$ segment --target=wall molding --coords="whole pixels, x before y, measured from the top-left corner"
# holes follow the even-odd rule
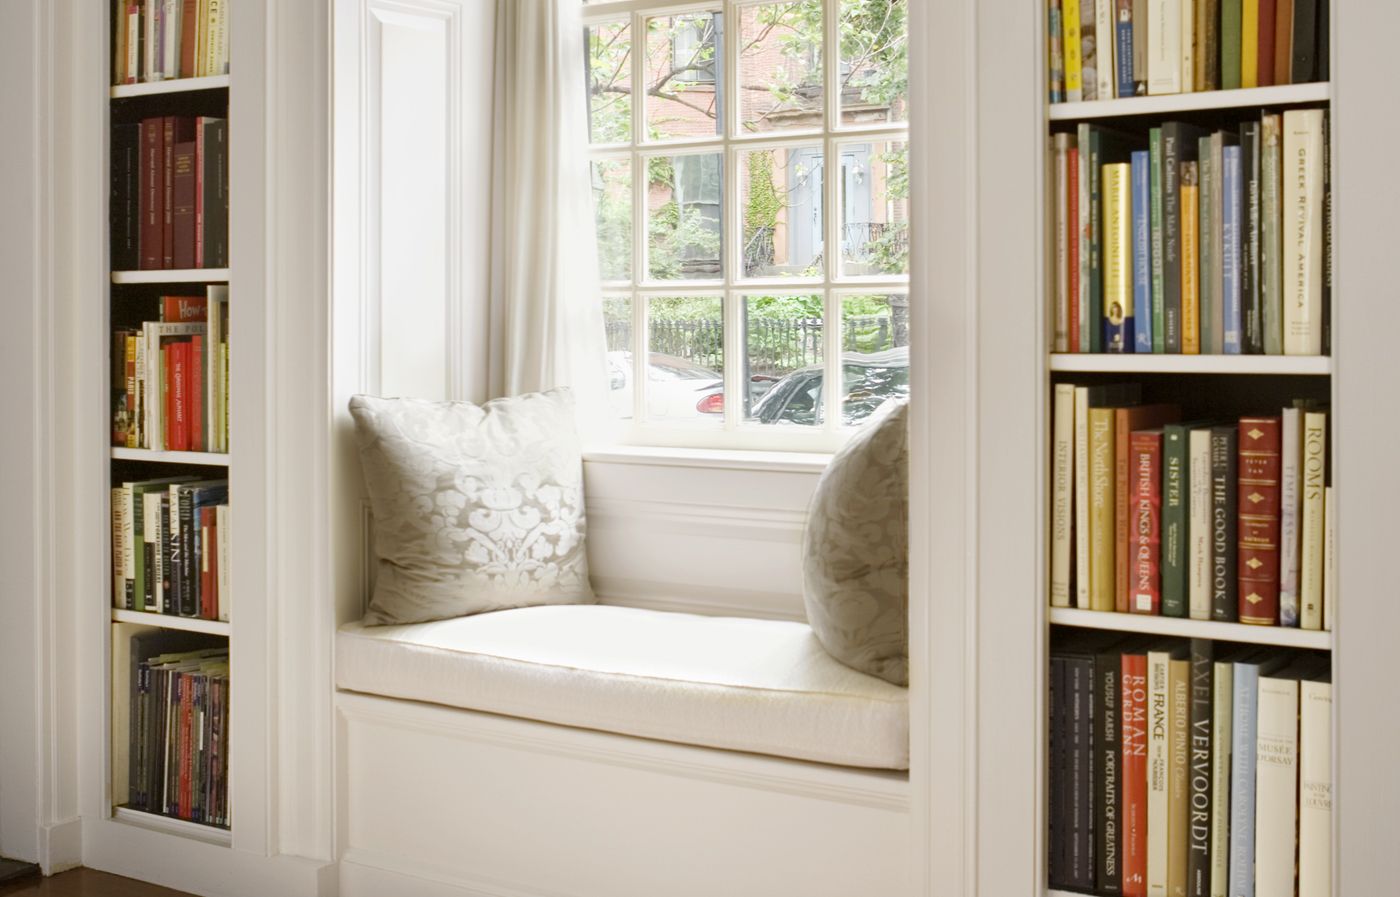
[[[651,531],[688,535],[800,544],[807,516],[805,511],[742,507],[730,504],[700,504],[674,501],[592,497],[585,500],[589,527],[604,529],[626,526],[642,526]]]
[[[688,585],[679,582],[630,579],[595,574],[591,577],[595,592],[601,603],[660,611],[706,615],[732,616],[805,622],[801,594]]]

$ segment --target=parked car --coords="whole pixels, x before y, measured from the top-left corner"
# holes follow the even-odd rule
[[[898,347],[875,353],[846,355],[843,362],[843,391],[842,418],[845,425],[852,426],[860,424],[888,399],[908,396],[908,347]],[[825,369],[823,364],[814,364],[791,372],[776,383],[754,407],[752,418],[761,423],[812,425],[819,424],[824,420],[823,384]]]
[[[697,419],[722,416],[724,409],[723,378],[721,373],[680,357],[661,353],[651,353],[648,362],[647,410],[649,420]],[[608,352],[611,402],[616,416],[626,419],[633,414],[632,355],[627,351]],[[750,396],[755,401],[767,392],[780,378],[756,373],[751,377]]]

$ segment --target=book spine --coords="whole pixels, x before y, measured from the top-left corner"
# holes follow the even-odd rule
[[[1162,594],[1162,615],[1173,617],[1188,617],[1187,567],[1189,536],[1188,515],[1187,511],[1190,479],[1189,458],[1189,430],[1180,424],[1169,424],[1164,429],[1163,436],[1161,538],[1160,542]]]
[[[162,261],[161,268],[170,269],[174,267],[174,227],[173,222],[174,156],[176,121],[176,116],[163,116],[162,121],[162,151],[163,169],[161,179]]]
[[[1300,729],[1298,755],[1299,777],[1298,844],[1298,897],[1330,897],[1332,870],[1331,851],[1332,817],[1331,685],[1325,682],[1303,681],[1300,685]]]
[[[179,537],[181,542],[181,562],[177,574],[181,580],[179,588],[180,606],[180,615],[190,617],[196,616],[198,608],[194,585],[194,554],[196,531],[193,510],[193,495],[190,489],[181,489],[178,494]]]
[[[224,119],[210,119],[207,126],[210,130],[206,136],[210,157],[206,177],[205,209],[206,213],[206,266],[217,268],[228,266],[229,183],[228,178],[228,122]]]
[[[1147,897],[1148,776],[1147,719],[1148,685],[1148,658],[1142,654],[1123,654],[1121,668],[1122,756],[1121,889],[1124,897]]]
[[[1163,339],[1165,353],[1178,353],[1182,351],[1181,329],[1182,295],[1183,283],[1181,241],[1181,187],[1179,175],[1182,159],[1180,151],[1181,132],[1179,126],[1169,122],[1161,127],[1161,173],[1159,181],[1162,222]]]
[[[1216,661],[1213,666],[1213,703],[1211,761],[1210,838],[1209,844],[1210,874],[1209,897],[1230,897],[1229,880],[1230,847],[1229,838],[1232,748],[1231,743],[1233,695],[1233,663]]]
[[[1096,21],[1096,3],[1102,3],[1106,0],[1080,0],[1078,7],[1079,35],[1082,99],[1086,101],[1101,99],[1098,89],[1097,71],[1098,61],[1103,54],[1099,51]]]
[[[1196,27],[1197,31],[1196,64],[1196,90],[1215,90],[1221,87],[1221,42],[1220,38],[1221,0],[1196,0]]]
[[[1210,191],[1212,203],[1210,208],[1209,231],[1203,230],[1203,234],[1208,233],[1212,264],[1210,271],[1210,321],[1211,339],[1208,347],[1203,339],[1203,351],[1215,355],[1224,354],[1224,318],[1223,249],[1223,213],[1225,196],[1223,190],[1223,159],[1224,133],[1218,130],[1209,138],[1211,179]]]
[[[1299,626],[1299,562],[1302,495],[1301,464],[1303,447],[1301,411],[1296,408],[1284,408],[1281,417],[1279,562],[1279,622],[1281,626],[1294,627]]]
[[[1185,828],[1187,843],[1187,871],[1183,897],[1210,897],[1211,883],[1211,845],[1213,755],[1214,669],[1213,645],[1209,639],[1191,639],[1189,718],[1189,813]]]
[[[1052,506],[1051,605],[1057,607],[1071,607],[1071,585],[1072,507],[1074,490],[1073,471],[1074,414],[1075,386],[1068,384],[1057,384],[1055,388],[1053,445]]]
[[[112,588],[113,608],[125,609],[125,584],[124,563],[125,547],[123,542],[124,534],[124,508],[123,491],[121,487],[111,487],[110,494],[111,556],[112,564]]]
[[[1329,631],[1333,629],[1332,621],[1338,594],[1336,579],[1336,533],[1337,513],[1334,487],[1329,486],[1324,489],[1324,554],[1323,629]]]
[[[1169,653],[1153,651],[1148,653],[1148,730],[1147,747],[1148,781],[1147,799],[1148,809],[1147,832],[1147,897],[1166,897],[1169,831],[1171,722],[1170,657]]]
[[[1237,601],[1236,562],[1237,540],[1236,462],[1237,442],[1235,427],[1216,427],[1211,429],[1211,619],[1224,622],[1234,622],[1237,618]]]
[[[1181,19],[1177,7],[1179,0],[1148,0],[1147,54],[1148,60],[1148,93],[1152,95],[1181,93]]]
[[[1090,313],[1091,284],[1097,271],[1091,264],[1091,254],[1095,222],[1093,204],[1097,197],[1097,191],[1092,191],[1090,182],[1091,136],[1092,128],[1086,123],[1080,123],[1077,129],[1077,150],[1078,168],[1074,182],[1078,186],[1075,207],[1078,211],[1078,261],[1077,268],[1079,285],[1077,307],[1080,324],[1080,335],[1079,344],[1081,353],[1098,351],[1093,336],[1095,328],[1091,326]]]
[[[1132,0],[1115,0],[1117,12],[1114,33],[1115,88],[1117,98],[1132,97],[1137,93],[1133,67],[1134,47],[1134,38],[1133,5]]]
[[[1161,355],[1167,351],[1165,328],[1165,293],[1163,171],[1162,128],[1151,128],[1149,136],[1149,172],[1151,304],[1151,351]]]
[[[1148,92],[1148,34],[1150,29],[1148,19],[1148,0],[1132,0],[1132,13],[1134,25],[1133,36],[1133,76],[1135,96],[1146,96]]]
[[[130,488],[131,497],[127,509],[127,514],[131,524],[131,531],[126,541],[133,559],[133,575],[132,598],[127,609],[140,611],[145,609],[147,559],[144,550],[145,505],[142,495],[143,487],[138,484]]]
[[[185,544],[180,517],[180,494],[185,490],[180,485],[173,485],[168,489],[166,505],[169,514],[168,525],[170,544],[168,557],[171,570],[168,613],[179,615],[183,615],[183,566],[185,554]]]
[[[1324,111],[1323,117],[1322,154],[1322,202],[1323,252],[1322,265],[1323,269],[1321,291],[1322,341],[1322,354],[1331,355],[1332,320],[1333,264],[1333,198],[1331,168],[1331,115]],[[1326,16],[1324,8],[1323,20]]]
[[[1114,437],[1115,431],[1115,408],[1090,408],[1089,413],[1089,481],[1090,518],[1089,522],[1090,576],[1090,605],[1092,610],[1111,611],[1116,610],[1115,585],[1115,500],[1116,458]]]
[[[190,358],[187,364],[189,375],[189,383],[186,393],[188,397],[189,447],[191,451],[202,452],[207,450],[204,439],[204,385],[203,364],[205,352],[204,337],[196,334],[188,345]]]
[[[1115,0],[1097,0],[1094,9],[1095,28],[1097,36],[1098,56],[1096,69],[1097,99],[1112,99],[1115,95],[1117,50],[1115,46],[1116,11]]]
[[[1073,511],[1074,515],[1075,573],[1074,578],[1075,606],[1081,609],[1092,609],[1092,571],[1090,541],[1090,456],[1089,387],[1075,387],[1075,400],[1074,474],[1073,479],[1074,498]]]
[[[1071,142],[1067,162],[1067,200],[1068,206],[1066,244],[1066,261],[1068,266],[1067,301],[1068,328],[1067,339],[1069,351],[1075,353],[1088,352],[1087,328],[1081,301],[1081,277],[1078,222],[1079,216],[1079,164],[1080,154],[1077,146]]]
[[[1241,255],[1243,204],[1241,147],[1225,146],[1222,150],[1220,209],[1222,223],[1221,232],[1221,282],[1222,286],[1221,307],[1224,327],[1220,330],[1223,353],[1239,355],[1243,353],[1243,335],[1241,297]]]
[[[1087,319],[1091,353],[1106,352],[1104,340],[1104,267],[1106,208],[1107,199],[1103,193],[1102,132],[1097,128],[1090,125],[1087,129],[1089,158],[1088,171],[1089,235],[1087,304],[1081,308]]]
[[[1242,0],[1220,0],[1220,27],[1219,31],[1220,51],[1220,89],[1240,89],[1242,82]]]
[[[1063,0],[1064,55],[1066,96],[1069,102],[1078,102],[1085,99],[1083,90],[1081,44],[1080,0]]]
[[[1190,708],[1191,662],[1185,659],[1169,661],[1168,683],[1170,708],[1168,825],[1167,838],[1167,897],[1186,897],[1189,862],[1189,850]]]
[[[1065,683],[1065,661],[1060,657],[1052,655],[1050,660],[1049,683],[1050,716],[1048,721],[1049,733],[1048,809],[1048,839],[1047,874],[1051,887],[1065,887],[1069,885],[1066,859],[1065,786],[1065,771],[1068,766],[1067,733],[1065,723],[1068,702]]]
[[[111,149],[111,179],[110,213],[112,229],[111,264],[114,270],[136,270],[140,265],[141,252],[140,239],[141,225],[139,207],[141,196],[141,128],[139,124],[114,124],[112,128]]]
[[[1260,161],[1259,122],[1246,122],[1241,125],[1242,207],[1240,266],[1240,287],[1244,337],[1243,351],[1248,354],[1264,354],[1264,347],[1260,281]]]
[[[1131,495],[1128,552],[1130,567],[1130,610],[1135,613],[1159,614],[1161,609],[1160,550],[1162,432],[1158,430],[1133,432],[1130,437]]]
[[[229,564],[231,559],[230,550],[230,504],[220,504],[216,508],[217,554],[217,574],[216,578],[217,596],[216,607],[218,620],[228,622],[230,617]]]
[[[1291,72],[1291,83],[1307,83],[1317,79],[1317,0],[1294,0],[1293,28]]]
[[[1265,625],[1277,624],[1279,616],[1279,555],[1281,492],[1280,482],[1281,452],[1281,419],[1277,417],[1241,418],[1238,429],[1238,575],[1238,614],[1240,622]]]
[[[1240,87],[1245,88],[1259,87],[1258,72],[1258,56],[1259,0],[1243,0],[1241,11],[1240,68]]]
[[[1188,438],[1189,459],[1188,470],[1188,535],[1189,615],[1191,619],[1205,620],[1211,618],[1212,596],[1212,476],[1211,431],[1207,427],[1190,431]]]
[[[139,179],[140,257],[140,269],[158,269],[162,267],[162,250],[163,232],[161,180],[164,167],[163,154],[163,117],[146,118],[140,123],[141,163]]]
[[[188,343],[183,340],[171,343],[166,348],[170,351],[171,365],[167,368],[168,381],[171,398],[170,408],[171,412],[168,444],[171,449],[177,451],[188,451]]]
[[[1181,234],[1180,261],[1181,309],[1180,314],[1181,354],[1201,354],[1200,325],[1200,279],[1198,268],[1200,257],[1198,182],[1198,162],[1191,161],[1181,164],[1180,209]]]
[[[1052,104],[1065,102],[1064,65],[1064,39],[1063,6],[1061,0],[1049,0],[1047,24],[1047,47],[1049,94],[1048,101]]]
[[[126,63],[123,83],[130,84],[137,83],[141,70],[141,61],[140,50],[142,33],[139,6],[135,4],[129,4],[126,8],[125,19],[127,32],[125,41]]]
[[[1292,897],[1295,893],[1295,861],[1297,845],[1297,823],[1298,729],[1299,709],[1298,680],[1261,676],[1258,686],[1256,769],[1255,850],[1255,892],[1258,897]]]
[[[1233,897],[1254,897],[1255,876],[1256,718],[1259,677],[1259,667],[1253,664],[1235,663],[1233,671],[1234,698],[1232,709],[1231,765],[1229,894]]]
[[[1119,354],[1133,351],[1133,303],[1132,250],[1131,166],[1126,163],[1110,163],[1102,166],[1102,185],[1104,200],[1103,218],[1104,222],[1103,243],[1104,274],[1103,309],[1104,351]]]
[[[1098,655],[1095,660],[1095,680],[1093,716],[1095,731],[1095,759],[1092,779],[1095,792],[1095,848],[1096,864],[1094,885],[1099,895],[1121,894],[1121,874],[1119,849],[1121,808],[1120,799],[1121,735],[1119,731],[1122,659],[1118,652],[1109,651]]]
[[[1261,221],[1260,276],[1264,350],[1267,355],[1283,355],[1283,324],[1284,318],[1282,268],[1281,169],[1280,116],[1276,114],[1263,114],[1260,124]]]
[[[1070,786],[1068,796],[1071,814],[1071,838],[1069,844],[1069,873],[1071,886],[1082,888],[1093,888],[1093,863],[1090,854],[1090,805],[1092,788],[1090,780],[1092,731],[1089,710],[1089,688],[1092,678],[1092,662],[1086,663],[1080,658],[1070,658],[1067,664],[1070,698]]]
[[[1069,327],[1070,323],[1069,287],[1071,276],[1068,261],[1068,217],[1069,209],[1068,186],[1068,172],[1069,134],[1056,134],[1053,138],[1053,157],[1055,184],[1055,208],[1056,272],[1053,314],[1054,326],[1052,351],[1059,353],[1070,351]]]
[[[199,507],[198,565],[198,585],[199,615],[202,619],[211,620],[216,618],[213,603],[215,596],[213,581],[215,570],[213,566],[212,548],[213,506]]]
[[[1276,20],[1276,0],[1257,0],[1258,8],[1257,37],[1257,70],[1258,86],[1271,86],[1275,84],[1274,47]]]
[[[1214,354],[1217,336],[1213,329],[1215,303],[1220,299],[1216,289],[1219,285],[1218,266],[1219,241],[1213,227],[1215,208],[1218,201],[1218,173],[1211,150],[1212,139],[1209,135],[1198,138],[1198,217],[1197,228],[1198,240],[1199,350],[1201,354]]]
[[[172,267],[182,269],[195,268],[195,144],[191,141],[178,143],[173,146],[172,176],[173,180],[171,221],[172,225]]]
[[[181,26],[179,77],[184,78],[194,77],[197,47],[198,17],[199,0],[183,0],[180,22]]]
[[[160,495],[156,492],[146,492],[143,496],[144,522],[144,549],[146,557],[146,598],[144,608],[146,612],[160,613],[163,596],[162,584],[164,575],[163,558],[160,549]]]
[[[1194,4],[1193,0],[1172,0],[1178,9],[1180,19],[1181,43],[1181,54],[1180,58],[1182,93],[1191,93],[1198,89],[1195,79],[1195,63],[1196,45]]]
[[[1133,151],[1131,159],[1132,266],[1134,352],[1152,353],[1154,339],[1151,285],[1150,214],[1150,164],[1148,151]]]
[[[1302,515],[1300,561],[1300,628],[1316,630],[1322,626],[1322,599],[1324,552],[1326,463],[1326,412],[1308,412],[1304,414],[1302,472]]]
[[[177,609],[173,589],[174,579],[172,565],[170,512],[169,492],[166,491],[159,494],[159,516],[158,520],[159,534],[158,549],[162,560],[161,581],[161,601],[159,612],[166,614],[175,614]]]
[[[1322,196],[1322,109],[1287,110],[1283,116],[1283,156],[1286,174],[1283,179],[1283,245],[1286,249],[1283,259],[1284,353],[1290,355],[1320,355],[1322,351],[1321,303],[1323,249]],[[1294,10],[1303,9],[1300,1]]]

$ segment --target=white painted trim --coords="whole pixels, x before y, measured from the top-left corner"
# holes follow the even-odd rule
[[[689,585],[672,581],[658,581],[615,577],[595,574],[591,579],[600,603],[671,612],[800,621],[806,621],[800,595],[735,588],[729,589]]]
[[[743,470],[774,472],[820,473],[830,462],[832,455],[827,453],[719,450],[649,446],[610,445],[586,447],[583,454],[585,464],[634,464],[685,468]]]

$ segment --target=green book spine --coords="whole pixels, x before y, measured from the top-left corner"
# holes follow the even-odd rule
[[[1103,286],[1102,243],[1103,225],[1101,176],[1103,144],[1101,130],[1092,127],[1088,130],[1090,135],[1089,166],[1090,216],[1089,303],[1086,316],[1090,326],[1090,353],[1103,353]]]
[[[146,572],[144,554],[144,486],[135,485],[131,487],[132,501],[129,509],[132,513],[132,532],[134,571],[134,609],[140,611],[147,610],[144,603]]]
[[[1212,353],[1213,338],[1214,304],[1219,299],[1215,294],[1216,279],[1214,273],[1213,205],[1216,200],[1215,189],[1216,183],[1211,150],[1211,136],[1199,137],[1198,146],[1199,186],[1198,203],[1198,237],[1199,307],[1198,318],[1200,338],[1199,342],[1201,355]]]
[[[1166,350],[1165,327],[1164,234],[1162,131],[1158,127],[1150,129],[1149,142],[1149,157],[1151,288],[1152,341],[1154,354],[1163,354]]]
[[[1161,537],[1162,615],[1172,617],[1187,617],[1189,608],[1188,580],[1186,567],[1189,536],[1189,426],[1181,424],[1167,424],[1163,432]]]
[[[1220,55],[1221,89],[1239,89],[1241,85],[1241,66],[1242,0],[1222,0],[1221,5],[1220,36]]]

